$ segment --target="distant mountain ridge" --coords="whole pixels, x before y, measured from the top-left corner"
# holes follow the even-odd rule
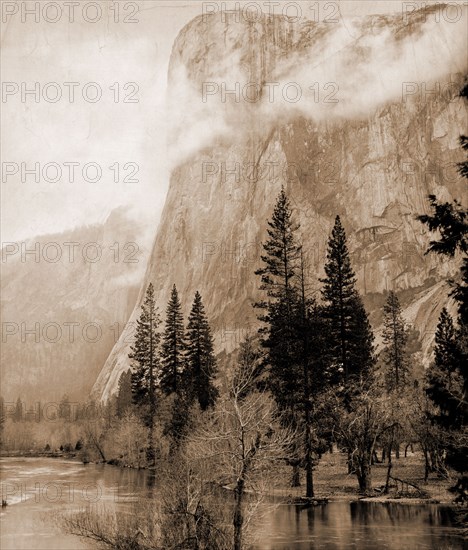
[[[139,223],[126,216],[124,208],[113,210],[105,222],[54,234],[31,238],[26,242],[6,245],[2,250],[2,310],[1,393],[7,402],[19,397],[31,406],[37,401],[58,400],[66,393],[74,401],[85,400],[107,356],[123,330],[135,304],[148,255],[148,246],[141,241],[142,229]]]

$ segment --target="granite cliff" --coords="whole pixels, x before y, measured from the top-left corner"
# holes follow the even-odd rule
[[[399,15],[370,17],[334,26],[277,16],[257,18],[208,16],[195,18],[180,33],[175,42],[169,68],[169,102],[174,112],[171,145],[173,168],[164,210],[132,320],[136,318],[148,283],[153,282],[160,310],[164,312],[172,284],[177,284],[186,315],[196,290],[201,292],[215,335],[217,352],[230,353],[248,331],[258,326],[252,304],[260,296],[254,271],[260,262],[261,246],[276,195],[283,184],[292,201],[307,252],[309,279],[317,288],[326,252],[326,242],[336,214],[340,215],[347,232],[358,283],[375,328],[379,326],[385,290],[398,291],[408,320],[419,332],[423,361],[429,360],[433,332],[441,307],[449,302],[446,280],[456,269],[453,263],[424,253],[430,237],[414,216],[427,211],[427,195],[432,192],[442,199],[462,198],[466,189],[454,166],[463,156],[457,140],[466,127],[467,115],[462,101],[457,95],[465,75],[466,11],[458,24],[437,26],[431,19],[438,7],[416,12],[406,21]],[[93,396],[106,399],[114,392],[121,372],[128,367],[128,339],[121,338],[115,345],[93,387]],[[450,40],[447,51],[440,46]]]

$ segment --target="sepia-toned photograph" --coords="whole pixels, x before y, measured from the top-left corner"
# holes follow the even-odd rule
[[[463,550],[468,548],[468,5],[465,0],[224,0],[0,0],[1,336],[0,399],[0,550]]]

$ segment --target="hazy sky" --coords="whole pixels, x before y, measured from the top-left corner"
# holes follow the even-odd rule
[[[51,8],[49,12],[21,17],[25,2],[16,2],[18,12],[10,15],[15,9],[15,2],[2,1],[1,69],[2,73],[2,243],[58,231],[74,226],[104,220],[111,210],[120,205],[128,205],[135,215],[155,226],[163,206],[169,177],[165,138],[172,114],[165,109],[167,68],[173,42],[181,28],[194,17],[201,14],[203,5],[221,6],[221,2],[154,1],[120,2],[109,1],[83,2],[74,11],[74,21],[70,22],[69,8],[62,2],[52,3],[64,5],[61,16]],[[340,17],[360,16],[371,13],[402,11],[402,1],[339,1]],[[305,17],[337,2],[282,2],[274,8],[276,14],[287,4],[299,4]],[[34,169],[39,162],[39,182],[35,181],[35,174],[24,171]],[[102,15],[92,6],[83,11],[83,4],[99,4]],[[266,1],[250,2],[259,5],[267,12]],[[38,89],[39,98],[31,93],[21,93]],[[226,7],[233,7],[237,2],[226,1]],[[98,101],[93,101],[97,92],[103,94]],[[30,9],[34,2],[26,2],[26,7]],[[321,18],[331,14],[321,11]],[[62,97],[54,102],[57,93]]]

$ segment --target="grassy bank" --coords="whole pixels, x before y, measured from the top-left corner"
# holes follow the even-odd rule
[[[393,500],[413,502],[428,502],[452,504],[455,496],[448,489],[455,484],[459,476],[455,471],[449,472],[450,478],[445,479],[433,473],[429,476],[428,482],[424,482],[424,460],[421,452],[409,453],[407,457],[393,458],[392,476],[413,484],[419,488],[421,492],[410,485],[392,482],[388,494],[382,494],[382,489],[385,485],[388,467],[387,463],[377,463],[372,468],[372,481],[373,493],[365,497],[359,493],[356,475],[347,473],[346,454],[338,452],[324,455],[314,471],[314,483],[315,495],[316,499],[341,500],[379,500],[384,501]],[[299,501],[304,495],[305,489],[303,482],[299,487],[291,487],[289,482],[291,477],[291,467],[281,466],[278,473],[278,480],[268,491],[269,495],[275,499],[287,502]]]

